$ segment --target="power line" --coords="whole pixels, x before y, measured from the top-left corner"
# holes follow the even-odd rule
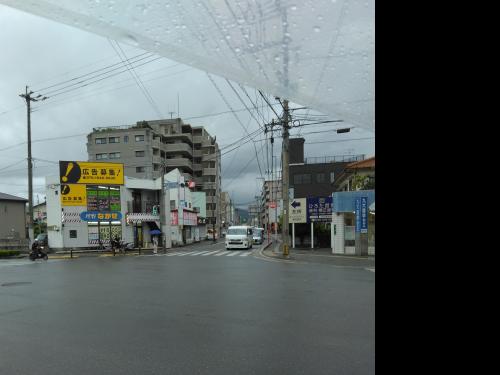
[[[125,65],[141,91],[144,95],[146,99],[151,105],[158,116],[162,118],[163,116],[156,103],[152,97],[139,76],[138,76],[133,67],[127,60],[126,61],[127,57],[118,42],[114,41],[116,45],[123,55],[123,57],[120,53],[115,47],[110,39],[108,37],[108,41],[118,56]]]
[[[246,133],[248,134],[247,130],[244,126],[239,118],[234,112],[234,110],[229,103],[218,86],[217,85],[209,73],[206,73],[209,79],[212,83],[225,103],[232,112],[233,110],[233,114]],[[262,176],[262,171],[255,144],[254,143],[254,148],[261,176]]]
[[[280,117],[274,109],[274,108],[265,97],[260,89],[259,92],[261,96],[272,110],[279,119]]]
[[[65,84],[74,81],[78,79],[83,78],[96,73],[101,73],[105,70],[115,67],[117,67],[109,71],[110,72],[122,68],[124,64],[122,61],[93,71],[58,83],[38,89],[33,91],[43,91]],[[153,56],[153,54],[147,52],[131,57],[129,61],[135,60],[140,57],[147,55],[150,55],[136,61],[140,61],[146,58]],[[91,77],[86,79],[92,79],[96,77]]]

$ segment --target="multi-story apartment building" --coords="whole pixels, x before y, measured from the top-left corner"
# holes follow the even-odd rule
[[[268,180],[264,181],[264,182],[261,194],[260,211],[261,218],[260,222],[264,228],[275,232],[275,224],[279,221],[280,211],[280,202],[282,199],[282,182],[280,178],[276,180]]]
[[[221,162],[219,148],[215,138],[210,135],[203,127],[193,127],[178,118],[149,121],[140,121],[133,125],[102,127],[94,128],[92,133],[88,134],[87,151],[89,161],[103,161],[124,163],[125,176],[146,179],[153,179],[161,176],[162,168],[166,174],[173,169],[178,168],[186,180],[195,181],[195,191],[202,191],[206,193],[206,206],[207,224],[220,226]]]

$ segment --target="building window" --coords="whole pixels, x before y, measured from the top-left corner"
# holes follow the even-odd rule
[[[109,153],[109,159],[119,159],[120,157],[120,152],[116,152],[112,153]]]
[[[335,179],[335,174],[336,173],[332,172],[330,174],[330,182],[333,183]]]
[[[144,157],[145,155],[145,151],[135,151],[135,156],[138,157]]]
[[[69,233],[69,237],[72,238],[77,238],[77,230],[70,230]]]
[[[325,174],[323,173],[318,173],[316,176],[316,182],[319,183],[325,183]]]
[[[124,143],[128,143],[129,136],[127,135],[125,135],[124,138]]]
[[[109,141],[110,145],[112,143],[120,143],[120,137],[109,137]]]
[[[95,140],[95,144],[106,144],[107,142],[106,143],[106,138],[96,138]]]
[[[96,160],[99,160],[108,159],[108,154],[106,153],[102,153],[100,154],[96,154]]]
[[[138,142],[144,141],[144,135],[136,135],[135,137],[135,141]]]
[[[170,200],[170,210],[175,210],[175,200]]]
[[[136,167],[136,173],[141,173],[145,172],[145,167]]]

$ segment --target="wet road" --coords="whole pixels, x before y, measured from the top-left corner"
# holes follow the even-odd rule
[[[375,274],[364,269],[334,267],[320,264],[289,264],[261,259],[244,251],[227,254],[220,244],[203,247],[179,249],[167,255],[100,257],[30,262],[19,260],[0,263],[0,374],[304,374],[374,374],[375,331],[374,322],[375,298],[374,294]]]

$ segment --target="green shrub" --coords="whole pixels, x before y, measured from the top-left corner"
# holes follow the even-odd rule
[[[3,257],[16,256],[20,254],[20,251],[18,250],[0,250],[0,257]]]

